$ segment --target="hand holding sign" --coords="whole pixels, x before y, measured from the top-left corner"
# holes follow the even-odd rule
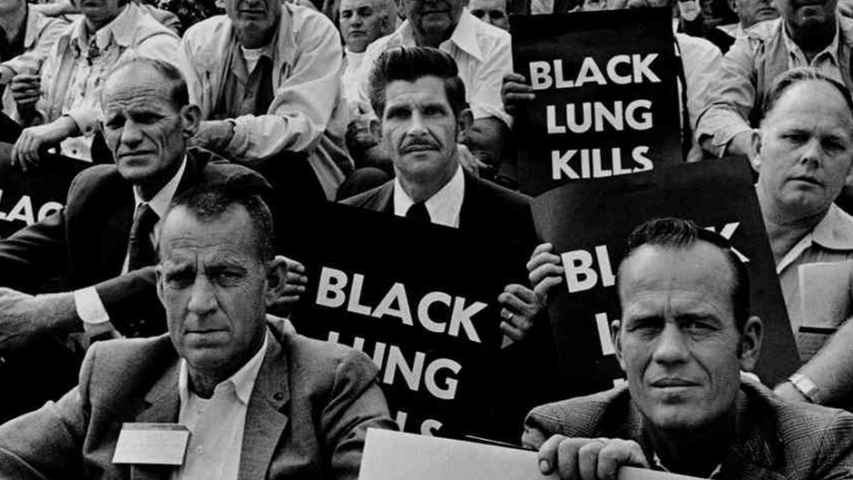
[[[517,105],[521,105],[527,102],[531,102],[536,99],[531,86],[523,75],[511,72],[504,75],[502,80],[501,95],[502,102],[507,112],[513,115]]]
[[[563,280],[564,268],[561,263],[561,258],[553,253],[553,246],[551,243],[544,243],[536,247],[527,266],[529,274],[529,279],[534,288],[534,292],[544,305],[548,303],[548,292],[554,287],[560,284]]]
[[[649,464],[639,444],[631,440],[599,438],[595,439],[583,438],[569,438],[562,435],[555,435],[542,444],[539,450],[538,459],[541,473],[546,475],[556,472],[561,480],[617,480],[617,474],[621,466],[629,466],[649,468]]]

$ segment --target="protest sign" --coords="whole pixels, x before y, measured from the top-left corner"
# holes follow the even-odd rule
[[[496,242],[477,241],[457,229],[411,221],[394,215],[334,204],[322,205],[319,220],[310,231],[298,232],[305,240],[302,247],[286,252],[306,265],[309,287],[292,318],[298,332],[309,336],[354,347],[371,357],[380,370],[380,382],[400,427],[409,432],[433,434],[443,425],[462,431],[477,417],[503,400],[497,397],[478,407],[474,399],[486,394],[481,387],[490,374],[483,369],[495,368],[503,337],[500,328],[500,307],[496,298],[513,278],[518,282],[524,278],[525,256],[502,249]],[[516,439],[520,433],[522,411],[512,428]]]
[[[677,79],[683,68],[675,54],[675,43],[671,26],[671,13],[668,9],[585,12],[562,15],[511,17],[514,70],[525,76],[536,96],[535,100],[518,106],[515,127],[519,153],[518,174],[522,192],[535,195],[571,180],[611,177],[645,171],[664,165],[681,162],[682,156]]]
[[[677,217],[691,219],[699,225],[713,230],[730,240],[738,256],[746,263],[750,278],[751,313],[760,317],[764,325],[764,340],[756,372],[764,383],[771,386],[782,381],[800,365],[798,356],[751,177],[751,169],[743,159],[724,159],[653,170],[642,174],[565,185],[537,198],[533,206],[534,217],[543,240],[553,243],[565,267],[565,281],[556,289],[549,309],[567,395],[600,390],[622,375],[615,358],[609,324],[620,315],[614,277],[625,248],[627,237],[636,226],[654,217]]]
[[[556,479],[556,474],[544,475],[539,472],[537,452],[528,450],[439,438],[433,438],[385,430],[369,429],[367,433],[359,480],[396,480],[402,478],[409,480],[533,480]],[[618,473],[618,480],[696,480],[696,478],[664,472],[623,466]]]
[[[0,142],[0,238],[5,238],[22,228],[35,223],[59,209],[64,205],[69,187],[76,174],[91,164],[87,162],[53,156],[43,159],[44,166],[24,172],[20,168],[12,166],[10,159],[12,145]]]

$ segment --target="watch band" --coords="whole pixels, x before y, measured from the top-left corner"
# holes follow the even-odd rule
[[[794,373],[787,379],[798,391],[812,403],[820,404],[820,395],[821,393],[819,388],[808,376],[798,373]]]

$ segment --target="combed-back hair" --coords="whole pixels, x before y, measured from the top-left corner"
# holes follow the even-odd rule
[[[432,76],[442,79],[444,84],[446,95],[454,115],[458,118],[460,113],[467,107],[465,88],[464,84],[459,76],[456,62],[450,55],[438,49],[427,47],[397,47],[385,51],[378,57],[370,73],[368,90],[371,106],[378,117],[382,119],[385,106],[387,86],[394,81],[401,81],[414,82],[423,77]]]
[[[818,81],[827,83],[838,91],[844,99],[851,116],[853,116],[853,99],[850,91],[844,84],[833,79],[811,67],[799,67],[787,71],[778,76],[774,81],[764,99],[762,111],[763,119],[767,117],[775,107],[782,95],[793,86],[806,81]]]
[[[742,332],[744,326],[750,315],[750,287],[748,273],[746,267],[734,252],[730,243],[726,238],[710,230],[700,228],[693,221],[677,218],[654,218],[640,225],[629,235],[625,254],[620,266],[620,274],[622,265],[641,247],[646,245],[675,250],[686,250],[700,242],[706,242],[718,248],[725,256],[732,270],[732,277],[734,281],[731,292],[732,305],[735,323],[738,331]]]
[[[164,80],[164,88],[169,89],[169,97],[176,111],[189,104],[189,94],[186,80],[181,71],[175,66],[167,62],[161,60],[143,57],[135,57],[119,63],[109,74],[107,78],[111,77],[124,70],[132,68],[149,67],[159,74]]]
[[[226,212],[238,206],[245,208],[249,215],[254,232],[255,252],[258,260],[262,263],[269,263],[275,255],[275,239],[273,219],[269,208],[259,195],[249,192],[244,189],[219,183],[198,186],[176,195],[171,202],[169,210],[163,219],[164,223],[171,212],[180,207],[187,209],[195,217],[202,222],[209,222],[220,217]]]

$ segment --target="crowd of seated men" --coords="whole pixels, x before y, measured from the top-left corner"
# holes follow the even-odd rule
[[[846,213],[853,170],[853,34],[852,5],[843,0],[685,0],[325,0],[62,0],[46,3],[0,0],[0,143],[1,161],[34,176],[69,158],[93,163],[72,181],[64,208],[0,241],[0,360],[23,352],[37,385],[14,385],[0,400],[0,478],[285,478],[357,478],[367,428],[396,429],[371,360],[353,349],[303,337],[285,316],[308,285],[300,259],[277,255],[317,221],[324,202],[335,202],[457,229],[486,242],[504,243],[530,254],[528,282],[508,284],[498,299],[506,345],[496,366],[508,388],[538,401],[519,405],[528,416],[498,415],[496,422],[512,422],[523,445],[536,449],[540,472],[565,478],[612,479],[625,464],[706,478],[853,478],[853,382],[853,310],[817,340],[809,331],[812,313],[803,305],[803,266],[848,263],[847,283],[832,302],[853,305],[853,217]],[[748,376],[760,354],[765,323],[749,311],[749,276],[726,240],[683,219],[654,219],[636,228],[616,276],[622,314],[612,325],[616,356],[628,382],[611,390],[570,400],[553,397],[553,357],[540,343],[548,334],[548,293],[564,280],[560,256],[537,238],[528,196],[518,191],[512,114],[536,96],[526,77],[513,71],[510,14],[535,15],[645,7],[671,8],[681,68],[681,142],[686,162],[745,155],[755,169],[757,197],[802,366],[787,381],[766,387]],[[191,431],[183,464],[169,466],[113,462],[124,423],[179,423]]]

